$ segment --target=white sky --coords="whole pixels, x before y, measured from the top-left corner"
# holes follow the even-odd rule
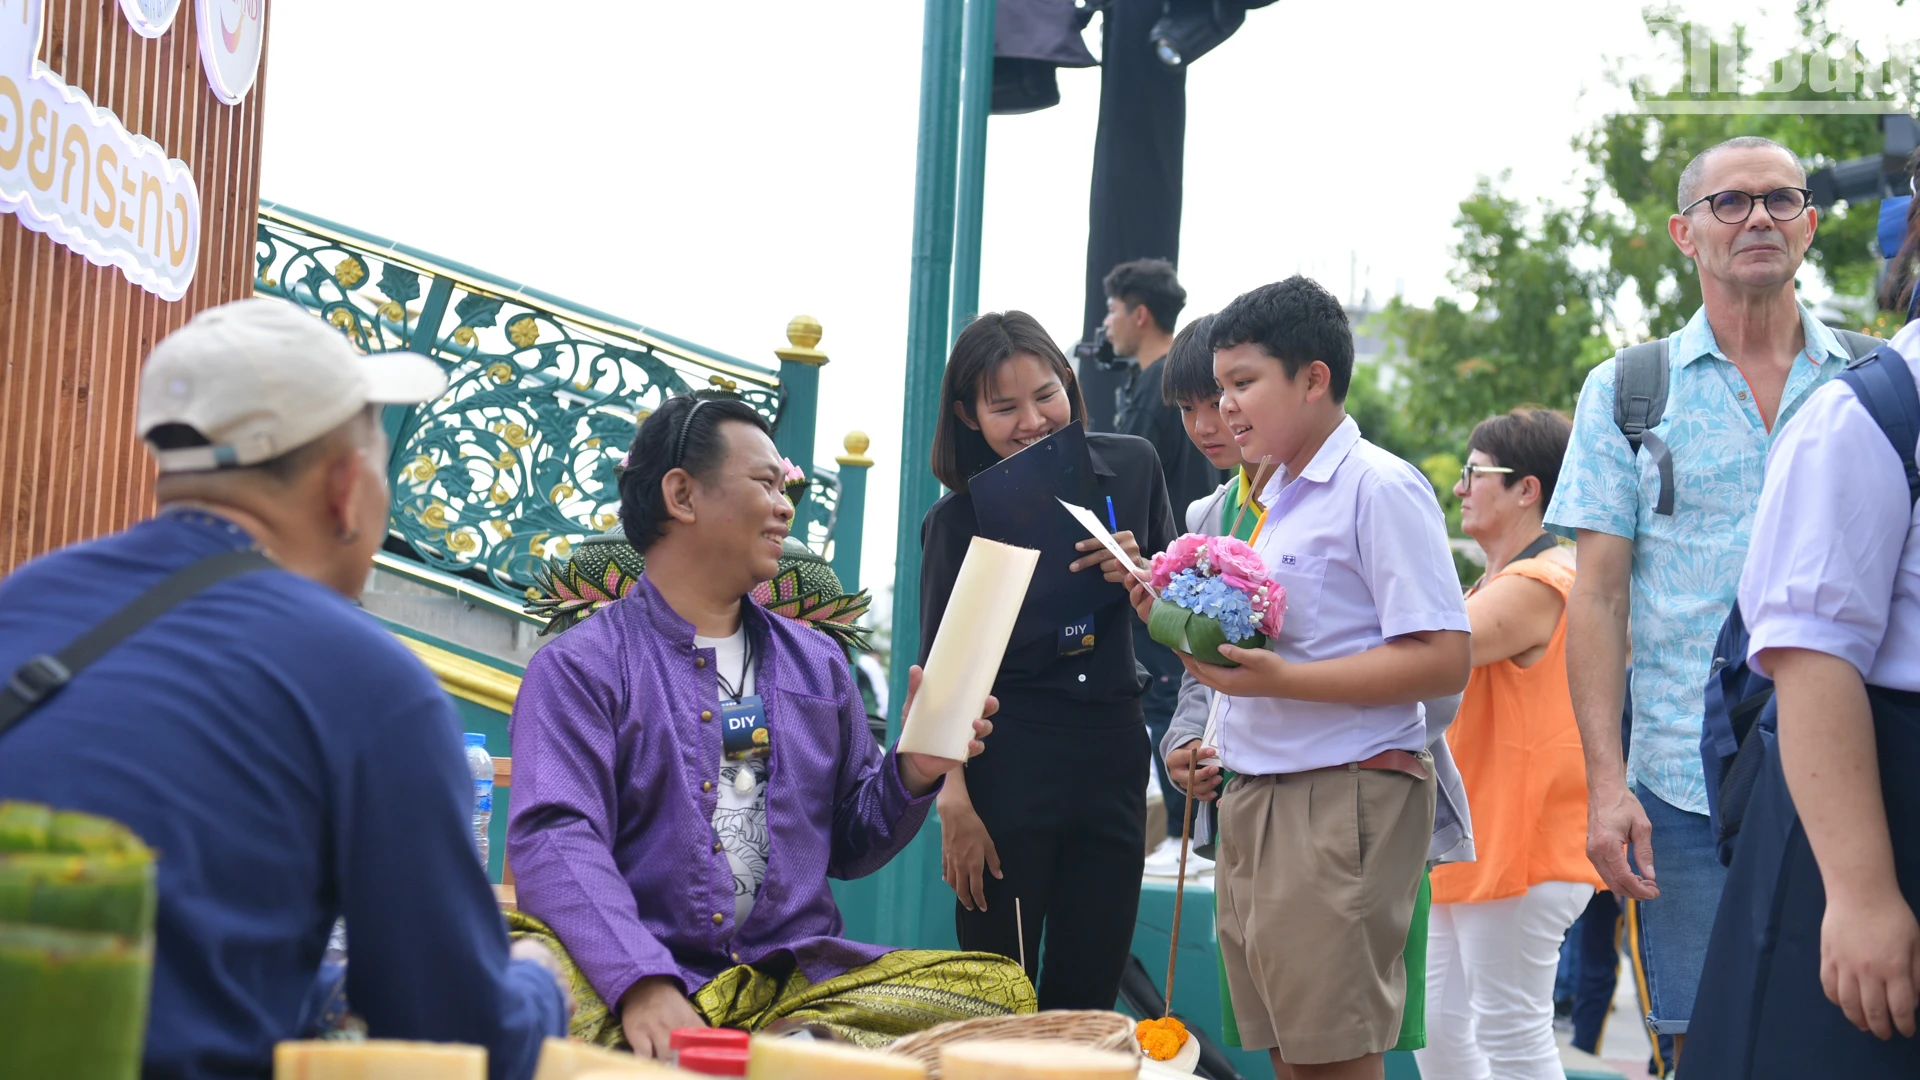
[[[846,430],[864,429],[873,440],[862,584],[875,588],[892,578],[923,7],[908,0],[673,2],[666,0],[580,0],[535,6],[494,0],[279,0],[271,23],[262,196],[617,313],[729,354],[771,363],[791,315],[812,313],[826,328],[818,461],[831,462]],[[1655,63],[1636,0],[1553,6],[1533,0],[1469,0],[1445,5],[1383,0],[1288,0],[1250,13],[1242,31],[1191,69],[1181,267],[1191,315],[1216,310],[1242,290],[1302,270],[1345,296],[1357,262],[1360,288],[1422,302],[1449,291],[1453,217],[1478,176],[1512,171],[1505,190],[1523,198],[1574,198],[1585,166],[1570,141],[1625,98],[1605,78],[1617,61],[1643,71]],[[1060,72],[1061,106],[990,121],[981,307],[1028,309],[1064,343],[1078,337],[1099,69]],[[1887,39],[1920,40],[1920,4],[1897,9],[1885,0],[1834,0],[1832,24],[1883,56]],[[1764,42],[1793,33],[1792,4],[1692,0],[1688,15],[1722,29],[1743,18]]]

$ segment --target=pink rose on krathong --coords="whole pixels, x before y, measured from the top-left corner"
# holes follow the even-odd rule
[[[1178,537],[1166,551],[1154,555],[1151,560],[1151,585],[1156,594],[1163,591],[1174,576],[1195,566],[1199,549],[1207,543],[1210,538],[1190,533]]]
[[[806,473],[788,459],[783,457],[781,463],[785,483],[789,485],[807,481]]]
[[[1229,537],[1214,538],[1210,551],[1210,559],[1219,574],[1233,587],[1249,594],[1267,580],[1267,570],[1261,557],[1245,542]]]
[[[1282,630],[1286,607],[1286,589],[1276,581],[1268,581],[1267,605],[1258,623],[1258,630],[1269,639],[1277,638]]]

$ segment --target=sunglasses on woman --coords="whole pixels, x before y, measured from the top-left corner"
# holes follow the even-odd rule
[[[1489,466],[1476,464],[1468,464],[1463,466],[1460,484],[1462,488],[1471,489],[1475,473],[1502,474],[1512,474],[1515,470],[1510,467]]]

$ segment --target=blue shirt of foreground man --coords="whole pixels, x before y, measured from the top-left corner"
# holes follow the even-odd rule
[[[755,1030],[786,1019],[819,1023],[870,1047],[949,1019],[1033,1011],[1033,990],[1016,962],[991,954],[899,950],[848,941],[827,878],[855,879],[878,870],[915,836],[945,773],[962,763],[918,754],[876,753],[847,657],[826,634],[771,614],[747,598],[753,587],[774,577],[794,511],[785,494],[782,460],[760,415],[738,399],[674,397],[640,424],[620,478],[623,531],[647,564],[633,589],[534,655],[518,697],[510,729],[516,775],[507,845],[519,897],[515,930],[561,945],[577,967],[575,1037],[664,1057],[672,1029],[709,1024]],[[920,679],[911,671],[907,712]]]
[[[389,502],[379,404],[430,401],[445,389],[444,375],[430,362],[400,354],[364,358],[321,321],[282,300],[247,299],[205,311],[155,347],[142,372],[138,428],[160,462],[156,518],[33,561],[0,584],[0,671],[11,672],[36,654],[55,652],[176,570],[222,552],[256,547],[279,566],[214,584],[132,634],[0,738],[0,799],[27,799],[122,820],[159,853],[155,968],[144,1072],[149,1080],[270,1076],[274,1043],[294,1037],[335,918],[349,919],[353,950],[347,991],[374,1038],[467,1042],[488,1048],[491,1080],[523,1080],[532,1073],[542,1037],[564,1032],[569,1004],[545,949],[510,944],[469,833],[472,791],[452,705],[422,664],[354,604],[385,534]]]

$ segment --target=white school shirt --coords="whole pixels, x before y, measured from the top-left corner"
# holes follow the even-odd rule
[[[1260,502],[1271,509],[1254,545],[1271,574],[1287,588],[1287,607],[1281,635],[1268,646],[1289,662],[1310,662],[1358,654],[1405,635],[1425,631],[1468,631],[1470,627],[1441,512],[1430,482],[1415,467],[1362,438],[1356,421],[1347,417],[1292,484],[1282,468],[1263,489]],[[1263,775],[1298,772],[1360,761],[1392,748],[1414,752],[1427,748],[1422,705],[1363,706],[1228,696],[1220,709],[1221,763],[1238,774]]]
[[[1848,385],[1836,379],[1816,390],[1772,445],[1739,589],[1740,609],[1750,633],[1749,657],[1758,670],[1760,650],[1790,646],[1831,654],[1852,663],[1870,686],[1920,692],[1920,545],[1912,539],[1917,522],[1897,453]],[[1920,381],[1920,323],[1911,323],[1890,342]]]

